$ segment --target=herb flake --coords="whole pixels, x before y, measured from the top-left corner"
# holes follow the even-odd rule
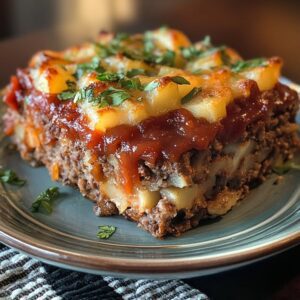
[[[175,52],[171,50],[167,50],[167,51],[162,54],[163,55],[155,56],[153,57],[153,61],[154,63],[169,66],[174,66],[175,58]]]
[[[47,214],[51,214],[53,210],[52,204],[53,206],[53,202],[59,195],[59,188],[57,187],[51,187],[47,189],[40,194],[38,196],[34,202],[32,203],[31,210],[34,213],[42,211],[46,212]]]
[[[104,68],[101,65],[101,60],[99,56],[95,56],[91,61],[86,63],[78,64],[76,70],[75,75],[77,79],[81,78],[84,74],[90,72],[94,72],[92,71],[99,73],[104,72]]]
[[[231,70],[234,72],[241,72],[246,70],[246,69],[258,67],[262,67],[267,66],[268,62],[265,58],[257,58],[253,59],[244,61],[243,60],[239,61],[232,65],[231,66]]]
[[[202,89],[197,87],[194,87],[190,92],[181,99],[181,103],[184,104],[186,104],[187,103],[197,95],[198,95],[199,91],[200,93]]]
[[[179,76],[172,76],[174,77],[170,77],[173,82],[178,84],[181,85],[190,85],[190,82],[183,77]]]
[[[181,49],[181,53],[183,57],[187,60],[192,60],[198,57],[202,52],[201,50],[195,48],[195,46],[192,46],[188,47],[182,47]]]
[[[131,78],[138,75],[144,75],[146,73],[144,69],[132,69],[128,71],[127,70],[126,76],[130,78]]]
[[[26,180],[20,179],[15,172],[9,169],[4,169],[6,170],[0,170],[0,181],[3,183],[7,183],[13,185],[19,186],[23,186],[26,182]]]
[[[67,100],[72,99],[75,97],[76,93],[76,82],[68,80],[67,79],[66,84],[68,87],[67,89],[62,92],[57,96],[59,100],[63,101]]]
[[[98,74],[96,78],[99,80],[104,81],[114,82],[119,80],[125,76],[119,73],[105,72],[104,72],[100,74]]]
[[[98,226],[99,232],[98,230],[97,236],[98,238],[103,239],[107,239],[111,237],[115,232],[116,231],[116,227],[115,226],[105,225],[100,225],[102,226]]]
[[[110,104],[114,106],[118,106],[120,105],[126,100],[130,98],[130,94],[123,90],[110,87],[108,90],[104,91],[101,95],[101,97],[104,97],[104,100],[109,102]]]
[[[120,80],[120,84],[123,88],[137,90],[143,90],[143,87],[139,79],[140,78],[134,78],[130,79],[122,79]]]

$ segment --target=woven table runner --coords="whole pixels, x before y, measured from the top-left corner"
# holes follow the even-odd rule
[[[94,275],[67,270],[47,265],[5,246],[0,243],[0,299],[41,300],[65,300],[104,299],[124,299],[128,300],[141,299],[159,299],[157,300],[177,299],[181,300],[186,299],[209,299],[206,295],[202,293],[198,290],[179,280],[145,280],[119,279],[107,276]]]

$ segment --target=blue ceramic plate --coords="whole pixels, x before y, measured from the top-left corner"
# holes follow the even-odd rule
[[[77,190],[52,182],[45,167],[33,168],[21,160],[19,155],[6,147],[7,141],[2,139],[0,150],[0,164],[16,171],[19,176],[28,180],[24,187],[16,188],[8,185],[0,187],[0,240],[8,245],[38,258],[48,263],[72,269],[93,273],[135,277],[162,278],[181,278],[212,273],[242,265],[290,247],[300,241],[300,171],[289,171],[279,185],[274,185],[275,176],[271,176],[264,184],[254,190],[230,212],[220,219],[205,223],[201,226],[188,232],[177,238],[170,237],[164,240],[157,240],[148,233],[136,227],[135,223],[128,221],[121,217],[96,217],[93,212],[93,203],[83,198]],[[50,215],[30,212],[31,204],[38,194],[51,186],[59,186],[63,194],[55,203],[54,212]],[[100,240],[96,237],[98,225],[113,225],[117,227],[116,233],[108,240]]]

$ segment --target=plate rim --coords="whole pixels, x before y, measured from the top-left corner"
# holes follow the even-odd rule
[[[211,256],[191,257],[163,259],[141,258],[125,258],[90,255],[83,255],[78,252],[72,252],[41,243],[35,238],[26,237],[14,230],[7,229],[0,227],[0,239],[4,244],[42,260],[49,262],[54,262],[66,267],[78,268],[93,272],[108,272],[114,274],[126,273],[127,274],[149,274],[153,273],[158,274],[177,273],[201,271],[220,267],[224,267],[249,261],[264,257],[273,254],[300,243],[300,231],[293,232],[277,240],[259,244],[255,247],[232,251],[226,254]]]

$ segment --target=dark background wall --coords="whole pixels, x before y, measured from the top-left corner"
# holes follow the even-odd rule
[[[28,34],[34,31],[48,29],[65,30],[66,34],[90,37],[97,33],[101,29],[116,30],[134,32],[159,26],[165,24],[178,28],[184,31],[194,40],[200,39],[207,34],[211,35],[213,41],[217,44],[227,44],[235,48],[246,58],[261,56],[279,55],[285,60],[284,74],[294,80],[300,82],[300,0],[285,1],[275,0],[271,1],[267,0],[263,1],[254,0],[250,1],[232,0],[222,1],[213,0],[209,1],[199,0],[1,0],[0,8],[0,39],[8,38]]]

